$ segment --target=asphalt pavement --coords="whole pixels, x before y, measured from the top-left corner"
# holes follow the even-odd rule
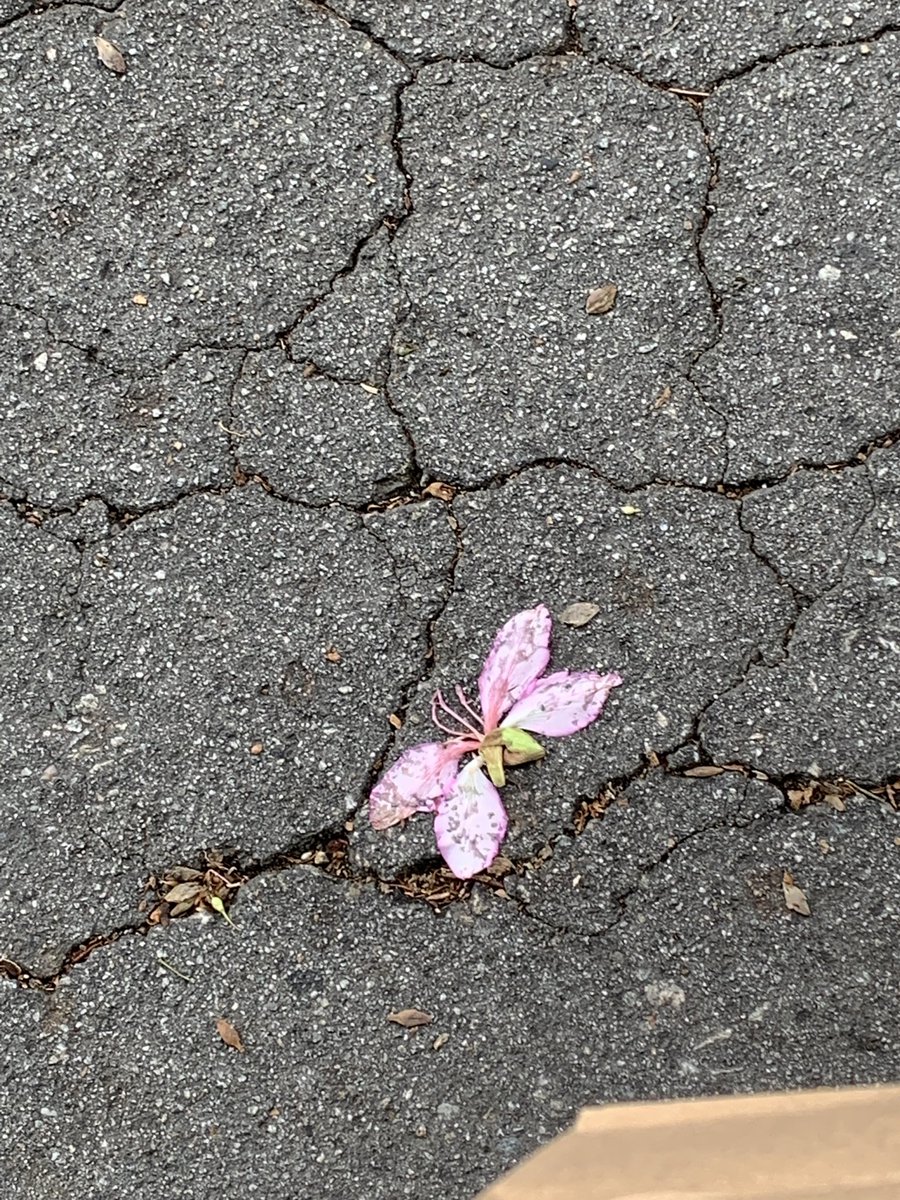
[[[170,1195],[464,1200],[560,1130],[583,1104],[900,1079],[900,295],[899,291],[900,7],[888,4],[630,4],[613,0],[467,0],[455,6],[352,0],[187,4],[179,0],[61,4],[0,0],[0,1021],[0,1153],[12,1199]],[[554,614],[553,667],[621,673],[602,719],[509,774],[507,841],[490,871],[461,882],[442,867],[428,818],[374,831],[365,816],[368,791],[403,749],[433,737],[431,694],[474,684],[498,626],[539,603]],[[585,625],[561,620],[575,601],[597,606]]]

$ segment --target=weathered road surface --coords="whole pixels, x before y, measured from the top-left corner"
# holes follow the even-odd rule
[[[0,1153],[13,1200],[191,1195],[463,1200],[594,1101],[897,1079],[900,1069],[900,732],[900,165],[900,5],[826,0],[781,5],[540,0],[430,4],[148,0],[40,7],[0,0],[0,975]],[[382,764],[427,733],[433,687],[473,678],[500,622],[539,601],[558,614],[576,599],[601,606],[585,628],[556,627],[555,662],[624,674],[604,719],[510,781],[510,839],[492,876],[463,888],[438,871],[429,821],[375,835],[362,803]],[[191,877],[229,900],[231,918],[172,919],[158,895]],[[409,1006],[432,1013],[433,1024],[409,1033],[385,1018]],[[611,312],[587,314],[587,293],[608,282],[619,289]],[[239,1031],[243,1052],[220,1039],[217,1018]]]

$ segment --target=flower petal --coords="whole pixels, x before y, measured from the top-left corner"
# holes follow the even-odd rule
[[[479,692],[485,730],[489,734],[507,710],[541,674],[549,661],[550,653],[551,616],[545,605],[539,605],[532,609],[521,612],[505,623],[496,636],[481,673],[479,681]]]
[[[493,861],[506,834],[507,816],[497,791],[481,770],[481,759],[476,757],[460,772],[452,789],[440,804],[435,819],[435,834],[438,847],[449,868],[458,878],[466,879],[487,868]]]
[[[422,743],[407,749],[382,777],[369,796],[369,820],[374,829],[384,829],[405,819],[420,811],[434,811],[442,795],[451,788],[457,773],[457,760],[470,749],[476,748],[475,744]]]
[[[561,671],[539,680],[520,698],[503,720],[502,727],[512,726],[553,737],[567,736],[587,726],[601,715],[610,691],[622,683],[621,677],[615,672],[602,675],[592,672],[575,672]]]

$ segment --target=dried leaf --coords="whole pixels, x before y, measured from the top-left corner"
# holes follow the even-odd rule
[[[239,1052],[244,1052],[245,1048],[241,1037],[238,1031],[229,1021],[220,1016],[216,1021],[216,1029],[223,1042],[228,1046]]]
[[[699,765],[685,770],[683,774],[687,777],[707,778],[717,776],[724,773],[724,768],[717,765]]]
[[[515,871],[515,862],[501,854],[495,858],[493,862],[487,870],[487,874],[496,878],[501,878]]]
[[[147,306],[149,302],[146,294],[138,293],[131,298],[134,305],[141,306]]]
[[[455,489],[450,485],[441,481],[435,481],[430,484],[424,489],[425,493],[448,503],[453,500],[455,493]]]
[[[100,62],[108,69],[120,75],[126,73],[126,62],[121,52],[115,45],[104,38],[97,36],[94,40]]]
[[[600,608],[597,604],[590,602],[574,602],[564,609],[559,618],[565,624],[578,628],[586,625],[599,613]]]
[[[586,303],[586,312],[591,315],[602,315],[612,310],[615,304],[618,290],[616,284],[609,282],[600,285],[589,292]]]
[[[360,386],[363,390],[370,394],[375,395],[379,393],[378,387],[374,385],[366,383],[361,383]]]
[[[838,795],[829,793],[825,795],[825,803],[834,810],[840,812],[846,811],[846,806],[844,800]]]
[[[805,916],[811,916],[810,907],[805,893],[796,885],[790,872],[785,871],[783,875],[783,890],[786,904],[788,909]]]
[[[171,886],[175,882],[180,882],[200,880],[202,877],[202,873],[196,869],[180,865],[178,865],[167,870],[164,883]],[[155,887],[156,883],[148,881],[148,887]]]
[[[205,891],[203,883],[189,882],[178,883],[163,896],[164,900],[172,904],[178,904],[188,902],[192,902]]]
[[[391,726],[395,729],[400,729],[403,723],[401,718],[393,712],[388,715],[388,720]]]
[[[579,181],[583,177],[583,173],[580,169],[576,168],[571,173],[567,180],[567,184],[573,184]]]
[[[664,407],[671,398],[673,393],[671,386],[667,385],[662,388],[662,389],[654,401],[654,407],[657,409]]]
[[[249,751],[251,755],[257,756],[263,753],[264,745],[261,741],[257,741],[250,745]]]
[[[812,802],[813,795],[813,789],[810,787],[792,788],[787,789],[787,796],[792,811],[796,811]]]
[[[388,1014],[387,1020],[408,1029],[415,1028],[432,1023],[434,1017],[430,1014],[416,1009],[404,1009]]]
[[[433,1043],[433,1050],[438,1051],[449,1041],[449,1033],[443,1032],[436,1037]]]
[[[640,515],[640,510],[635,506],[628,504],[621,507],[620,511],[625,515],[629,516]]]
[[[333,663],[337,663],[342,660],[342,656],[335,646],[330,646],[325,652],[324,656],[326,660]]]

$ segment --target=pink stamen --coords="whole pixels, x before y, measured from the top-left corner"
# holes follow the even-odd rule
[[[461,685],[457,684],[455,688],[456,695],[466,710],[474,719],[479,726],[483,726],[483,718],[474,709],[468,700],[464,691]]]
[[[444,724],[438,716],[438,692],[432,698],[431,710],[432,720],[436,727],[450,736],[452,740],[457,742],[465,740],[468,735],[464,732]]]
[[[439,688],[432,697],[432,718],[434,723],[438,728],[456,738],[465,738],[466,734],[457,729],[453,729],[443,724],[438,717],[439,709],[455,721],[466,731],[480,743],[483,735],[464,718],[447,704]]]

